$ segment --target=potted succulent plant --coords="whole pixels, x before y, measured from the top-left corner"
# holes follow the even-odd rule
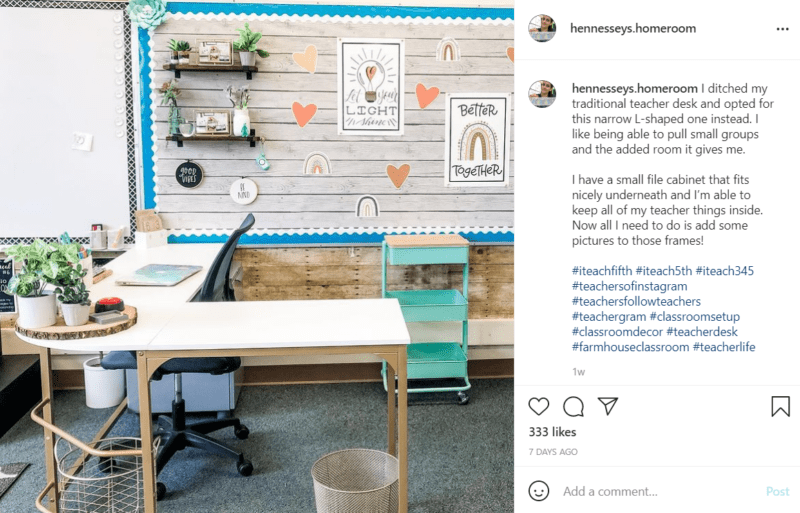
[[[234,108],[233,125],[233,134],[237,136],[247,137],[250,133],[251,120],[249,116],[248,105],[250,98],[249,87],[245,86],[235,89],[229,85],[225,90],[229,99],[232,103]]]
[[[8,248],[6,261],[13,259],[22,263],[21,271],[11,278],[6,287],[6,292],[17,296],[19,307],[19,316],[17,322],[20,327],[31,329],[55,325],[57,308],[55,295],[45,292],[47,284],[57,284],[71,273],[71,265],[77,265],[80,260],[79,250],[80,245],[76,243],[66,244],[53,244],[37,239],[28,245],[15,245]]]
[[[179,52],[178,47],[180,41],[171,38],[168,44],[168,47],[170,51],[170,64],[178,64],[179,60],[178,53]]]
[[[232,43],[233,49],[239,52],[241,62],[242,66],[255,66],[255,55],[257,52],[260,57],[265,58],[269,56],[269,53],[256,47],[257,42],[261,39],[263,33],[257,32],[253,32],[249,27],[249,23],[245,23],[244,28],[235,29],[240,33],[240,37]]]
[[[89,271],[78,264],[74,267],[69,267],[68,275],[61,280],[63,284],[54,290],[61,305],[62,313],[67,326],[80,326],[86,324],[89,319],[89,312],[91,303],[89,299],[89,293],[83,279]]]
[[[178,60],[179,64],[190,64],[190,53],[191,49],[190,44],[186,41],[181,40],[176,43],[176,50],[178,54]]]

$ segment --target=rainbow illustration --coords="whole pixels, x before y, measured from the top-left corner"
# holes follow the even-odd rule
[[[498,160],[497,137],[495,133],[489,125],[483,122],[476,122],[468,125],[464,128],[459,145],[459,159],[463,161],[475,161]]]

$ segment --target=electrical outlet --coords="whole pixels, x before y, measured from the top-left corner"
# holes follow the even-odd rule
[[[92,149],[93,136],[89,134],[77,132],[73,132],[73,136],[72,149],[82,151],[91,151]]]

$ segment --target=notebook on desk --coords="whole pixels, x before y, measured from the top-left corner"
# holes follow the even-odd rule
[[[203,266],[182,265],[150,264],[139,269],[133,273],[119,278],[114,282],[118,285],[145,286],[173,286],[183,281],[201,270]]]

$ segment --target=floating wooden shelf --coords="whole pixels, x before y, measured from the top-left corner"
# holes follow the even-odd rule
[[[258,72],[258,68],[254,66],[230,65],[232,66],[214,65],[170,64],[164,64],[162,69],[169,71],[173,71],[176,79],[180,77],[181,71],[204,72],[245,72],[247,80],[252,80],[252,73]]]
[[[194,136],[188,137],[178,134],[173,134],[167,135],[166,140],[169,141],[176,141],[178,147],[183,147],[183,141],[201,141],[205,142],[214,141],[247,141],[250,143],[250,147],[255,147],[257,139],[255,129],[250,129],[250,135],[246,137],[227,135],[215,135],[195,134]]]

